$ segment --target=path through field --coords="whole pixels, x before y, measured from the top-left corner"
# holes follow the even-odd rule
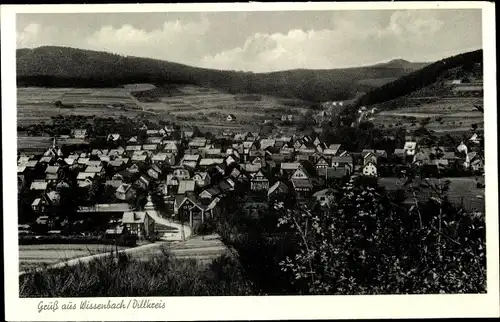
[[[229,252],[229,250],[222,242],[219,236],[214,234],[207,236],[196,236],[185,241],[162,241],[144,245],[119,251],[121,253],[129,255],[133,259],[143,261],[147,261],[157,255],[161,254],[164,248],[170,251],[176,258],[183,259],[194,259],[203,264],[209,264],[216,258],[222,254]],[[104,257],[109,256],[114,253],[109,253],[96,254],[88,256],[76,258],[54,264],[47,267],[47,269],[59,268],[67,266],[73,266],[82,263],[87,263],[93,260]],[[20,276],[29,272],[27,271],[20,271]]]

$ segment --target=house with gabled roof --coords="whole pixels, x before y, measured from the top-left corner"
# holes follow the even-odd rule
[[[204,190],[198,195],[200,199],[210,199],[210,200],[221,194],[221,191],[215,187],[211,187]]]
[[[227,157],[226,155],[225,161],[226,165],[230,165],[237,162],[239,160],[233,155],[228,155]]]
[[[195,181],[193,180],[179,180],[178,188],[177,193],[178,194],[182,195],[183,194],[190,193],[194,192],[195,188]]]
[[[431,159],[428,151],[424,150],[420,150],[413,156],[413,160],[412,163],[416,165],[422,165]]]
[[[148,162],[148,155],[146,154],[133,154],[131,158],[131,162],[135,164],[141,163],[145,163]]]
[[[299,162],[282,162],[280,165],[281,173],[291,175],[301,166]]]
[[[85,170],[85,173],[95,173],[97,177],[98,176],[103,176],[105,173],[105,169],[101,166],[87,166]]]
[[[39,159],[39,163],[43,164],[47,164],[51,163],[54,159],[54,157],[52,156],[44,156]]]
[[[86,129],[73,129],[71,132],[71,136],[77,139],[85,139],[88,135],[88,133]]]
[[[181,180],[188,180],[192,177],[191,176],[190,172],[186,169],[180,168],[176,168],[178,169],[174,169],[173,173],[173,177],[174,176]]]
[[[373,161],[368,161],[368,162],[364,164],[362,170],[362,174],[365,176],[369,176],[376,177],[377,175],[377,167],[376,163],[372,162]]]
[[[221,149],[219,148],[209,148],[208,149],[204,149],[203,148],[202,153],[205,158],[220,158],[223,154]]]
[[[210,185],[211,181],[210,175],[206,172],[198,172],[193,176],[193,180],[195,181],[196,186],[200,187],[204,187]]]
[[[130,212],[123,212],[122,222],[128,233],[136,236],[140,239],[145,239],[154,236],[155,222],[154,218],[146,211],[136,211]]]
[[[177,187],[179,183],[179,179],[174,175],[172,174],[168,174],[167,177],[166,182],[166,186],[173,186]]]
[[[112,133],[107,136],[107,141],[114,142],[119,141],[121,137],[120,134],[116,133]]]
[[[149,188],[151,181],[147,176],[143,175],[142,175],[135,181],[134,185],[140,189],[145,190],[146,190]]]
[[[132,174],[135,174],[140,172],[140,169],[138,165],[136,164],[132,164],[131,166],[127,168],[127,171]]]
[[[158,150],[158,144],[144,144],[146,145],[142,145],[142,151],[149,151],[154,152]]]
[[[163,137],[157,136],[159,137],[148,137],[146,140],[147,143],[149,144],[153,144],[158,145],[162,144],[163,140]]]
[[[164,152],[171,153],[177,155],[179,153],[177,144],[174,142],[167,142],[164,147],[163,150]]]
[[[410,156],[412,157],[415,155],[417,147],[417,143],[414,141],[406,141],[404,146],[403,149],[405,150],[406,156]]]
[[[218,187],[222,192],[226,192],[234,190],[235,184],[235,180],[234,182],[231,178],[227,178],[223,180],[222,180],[219,182]]]
[[[370,162],[374,164],[377,164],[378,157],[377,156],[373,151],[369,151],[365,152],[365,149],[362,153],[362,164],[364,165]]]
[[[146,130],[146,135],[149,136],[158,136],[160,133],[160,131],[156,129],[148,129],[150,130]]]
[[[317,160],[315,164],[315,167],[317,174],[321,176],[325,176],[326,174],[326,169],[330,166],[330,162],[323,156],[320,156]]]
[[[207,169],[209,167],[222,164],[224,163],[224,159],[222,158],[202,158],[199,163],[199,167],[203,169]]]
[[[148,170],[147,172],[148,176],[154,179],[158,180],[160,175],[162,174],[162,170],[155,164],[153,164]]]
[[[314,198],[316,203],[323,207],[327,207],[331,205],[334,201],[335,197],[334,199],[335,190],[334,190],[330,188],[326,188],[318,191],[313,194],[313,198]]]
[[[296,193],[299,198],[306,198],[311,193],[313,186],[309,178],[292,178],[291,181],[293,187]]]
[[[257,156],[250,159],[250,161],[251,164],[258,164],[262,167],[260,168],[266,167],[267,163],[264,156]]]
[[[183,131],[183,137],[186,138],[192,138],[192,137],[194,133],[193,131]]]
[[[332,157],[331,161],[332,167],[339,168],[346,168],[350,171],[352,172],[354,165],[352,156],[347,154],[348,155],[340,156],[336,156]]]
[[[256,144],[255,146],[255,141],[244,141],[243,144],[243,153],[248,155],[250,152],[251,151],[256,151],[257,149]]]
[[[183,222],[188,222],[191,227],[196,226],[205,221],[205,213],[206,207],[193,195],[181,195],[176,197],[174,203],[174,213],[180,217]]]
[[[274,139],[261,139],[260,142],[260,150],[264,150],[269,147],[274,147],[276,143],[276,140]]]
[[[48,166],[45,171],[46,176],[45,178],[47,182],[54,182],[58,180],[62,175],[62,171],[63,171],[61,167],[57,165],[53,166]]]
[[[130,154],[132,154],[136,151],[140,151],[142,150],[142,146],[140,145],[128,145],[125,147],[125,151]]]
[[[289,193],[289,189],[287,185],[281,181],[276,181],[268,190],[268,194],[267,192],[268,198],[272,198],[282,195],[280,196],[286,195]]]
[[[165,164],[168,164],[167,159],[167,153],[155,153],[157,154],[153,154],[151,158],[151,162],[156,165],[160,165],[161,166]]]
[[[54,212],[56,210],[60,203],[60,194],[56,191],[48,191],[50,192],[45,192],[38,198],[36,198],[32,204],[32,209],[37,212],[48,213]]]
[[[134,197],[135,191],[131,184],[122,183],[116,190],[115,195],[118,200],[122,200],[123,201],[132,199]]]
[[[48,183],[45,181],[40,180],[36,180],[32,182],[30,186],[30,190],[40,191],[44,191],[47,189]]]
[[[259,170],[255,173],[251,174],[250,182],[252,191],[257,191],[268,190],[269,188],[269,180],[264,174],[262,171],[263,170]]]

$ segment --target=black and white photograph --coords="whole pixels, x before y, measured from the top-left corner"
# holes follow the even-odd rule
[[[156,8],[112,5],[74,5],[58,11],[56,6],[2,7],[2,96],[13,100],[2,104],[4,201],[6,275],[16,303],[30,300],[31,321],[57,313],[69,320],[100,308],[125,319],[127,310],[172,310],[169,298],[185,297],[183,310],[197,310],[185,300],[225,296],[217,301],[237,299],[247,312],[251,305],[245,298],[291,298],[295,307],[311,295],[332,296],[322,302],[326,313],[331,299],[369,295],[381,302],[381,295],[413,296],[480,296],[470,303],[497,303],[483,312],[498,316],[498,212],[497,204],[495,39],[493,5],[478,2],[467,7],[433,6],[431,1],[424,7],[385,4],[383,10],[359,4],[321,6],[305,3],[293,10],[277,5],[255,11],[251,4],[200,7],[185,5],[189,10],[176,9],[174,5]],[[17,193],[14,192],[13,162],[17,162]],[[10,32],[6,30],[7,21],[16,24]],[[66,307],[56,299],[71,299]],[[103,307],[91,302],[101,297]],[[108,303],[106,298],[126,299]],[[486,29],[485,17],[493,18]]]

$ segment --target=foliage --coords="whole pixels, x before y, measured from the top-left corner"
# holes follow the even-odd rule
[[[473,216],[462,210],[456,210],[444,199],[438,199],[439,205],[422,209],[417,203],[409,212],[403,207],[394,203],[376,186],[359,185],[352,180],[340,189],[334,206],[328,210],[315,211],[301,207],[292,209],[276,206],[283,213],[279,223],[293,228],[300,238],[299,251],[280,262],[282,269],[300,283],[307,285],[306,293],[315,294],[347,294],[454,293],[476,293],[485,291],[485,251],[484,218]]]

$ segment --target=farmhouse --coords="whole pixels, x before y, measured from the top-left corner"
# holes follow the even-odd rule
[[[406,154],[406,156],[414,156],[416,152],[417,143],[413,141],[409,141],[405,142],[404,148],[403,148]]]
[[[136,235],[139,239],[143,239],[148,238],[153,236],[154,232],[154,226],[155,220],[145,211],[140,212],[123,212],[122,222],[124,226],[130,234]]]
[[[281,195],[285,195],[289,193],[289,189],[287,185],[281,181],[276,181],[268,190],[268,198],[271,198],[276,197]]]
[[[193,177],[193,179],[198,187],[204,187],[210,184],[210,177],[208,173],[206,172],[197,172]]]
[[[121,137],[120,134],[116,133],[112,133],[114,134],[109,134],[107,138],[108,141],[115,142],[119,140],[120,140]]]
[[[252,175],[250,180],[251,184],[251,190],[255,191],[268,190],[269,188],[269,181],[262,171],[259,170],[259,171],[253,174]]]
[[[236,118],[234,114],[228,114],[226,118],[227,121],[232,121],[236,120]]]
[[[368,161],[363,167],[363,175],[366,176],[377,176],[377,168],[375,163],[371,161]]]
[[[71,132],[71,136],[77,139],[85,139],[88,135],[88,133],[86,129],[73,129]]]

